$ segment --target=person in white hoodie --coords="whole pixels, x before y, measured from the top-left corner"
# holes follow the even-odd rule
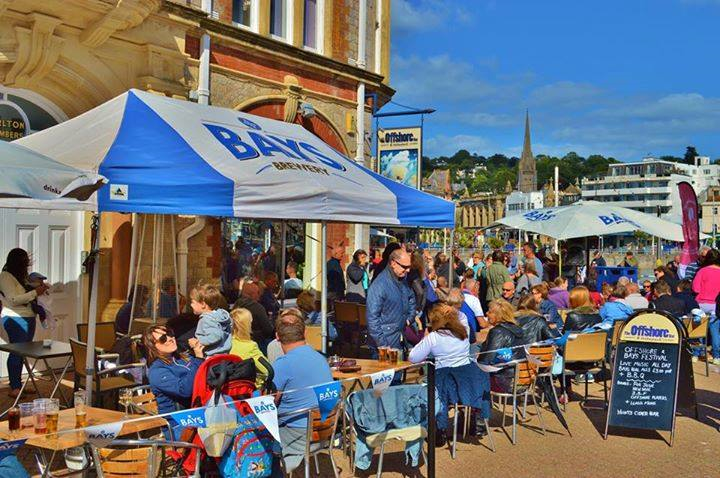
[[[34,288],[28,287],[28,269],[31,263],[27,251],[16,247],[8,253],[7,259],[0,275],[0,289],[2,305],[2,323],[8,335],[10,343],[32,342],[36,326],[35,314],[30,303],[47,291],[48,287],[44,282]],[[15,398],[19,393],[21,386],[22,358],[14,354],[10,354],[7,361],[7,365],[10,384],[9,396]]]
[[[218,354],[228,354],[232,347],[232,320],[230,315],[224,307],[226,305],[225,300],[218,288],[211,285],[205,285],[194,288],[190,294],[192,311],[200,317],[195,332],[195,338],[187,341],[192,348],[198,343],[204,346],[204,353],[206,357]]]

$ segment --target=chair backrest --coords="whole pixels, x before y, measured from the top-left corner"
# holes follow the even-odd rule
[[[358,321],[361,328],[366,328],[367,326],[367,320],[366,316],[367,310],[367,306],[364,304],[357,304],[357,307]]]
[[[152,447],[140,447],[125,449],[103,448],[97,449],[95,454],[96,462],[96,470],[99,478],[151,478],[153,473],[153,468],[152,463],[155,458]]]
[[[335,321],[339,323],[350,324],[358,324],[357,311],[357,304],[352,302],[335,301],[334,305],[335,315]]]
[[[552,345],[548,346],[537,346],[528,348],[528,352],[541,362],[541,364],[537,364],[537,373],[545,373],[549,372],[552,368],[555,359],[556,351],[555,346]]]
[[[515,369],[515,387],[526,387],[531,386],[537,374],[537,370],[535,365],[527,361],[523,361],[516,364]]]
[[[620,336],[620,332],[624,323],[623,321],[616,321],[613,326],[612,336],[611,343],[612,347],[616,347],[619,341]]]
[[[596,362],[604,359],[606,350],[605,351],[607,337],[607,333],[603,331],[598,332],[578,334],[573,340],[568,340],[565,346],[564,357],[566,363],[577,362]]]
[[[325,420],[321,420],[320,412],[317,410],[311,410],[312,428],[312,443],[321,443],[330,440],[333,436],[336,426],[338,414],[338,408],[336,407],[326,418]]]
[[[86,357],[87,345],[72,338],[69,339],[73,357],[73,361],[76,373],[81,376],[86,376]]]
[[[133,391],[134,393],[131,400],[133,408],[136,412],[149,415],[158,415],[158,407],[155,395],[151,392],[149,386],[145,386],[136,387]]]
[[[317,325],[310,326],[306,326],[305,335],[307,344],[316,350],[321,351],[322,349],[322,337],[321,326]]]
[[[684,319],[683,318],[683,322],[688,333],[688,339],[693,339],[706,338],[708,333],[709,316],[704,316],[700,322],[696,324],[692,318]]]
[[[115,341],[115,327],[113,322],[101,322],[96,324],[95,339],[95,346],[101,348],[105,351],[109,351],[112,347]],[[76,324],[79,342],[87,343],[89,323],[80,323]]]

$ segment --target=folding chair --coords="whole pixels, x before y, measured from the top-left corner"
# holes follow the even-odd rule
[[[382,475],[382,471],[384,455],[384,447],[387,442],[396,441],[409,442],[419,440],[425,441],[427,437],[427,431],[425,427],[421,425],[415,425],[402,428],[391,429],[378,433],[371,434],[364,437],[366,444],[373,450],[380,446],[380,455],[377,476],[378,478]],[[351,393],[346,399],[345,408],[345,412],[350,425],[350,439],[351,449],[350,458],[352,461],[352,471],[355,472],[355,454],[358,450],[353,451],[352,448],[357,438],[357,434],[354,421],[354,397],[359,394],[362,394],[374,396],[374,390],[363,390]],[[395,392],[402,387],[423,387],[420,385],[403,385],[399,386],[391,387],[384,392],[386,394]],[[426,465],[428,460],[424,449],[421,445],[421,452]]]
[[[702,347],[705,362],[706,374],[709,378],[709,366],[707,346],[707,339],[709,323],[709,317],[705,315],[697,325],[692,318],[683,319],[683,323],[688,333],[688,340],[695,340],[699,341]]]
[[[305,457],[305,477],[310,478],[310,465],[311,458],[314,459],[316,475],[320,475],[319,465],[317,456],[322,453],[328,453],[335,478],[339,477],[332,453],[338,424],[340,401],[337,407],[331,412],[325,420],[321,420],[320,412],[315,409],[309,410],[308,415],[308,422],[311,426],[307,427],[308,434],[307,435]]]
[[[608,403],[607,388],[607,370],[605,366],[605,361],[607,334],[604,330],[590,333],[579,333],[575,337],[568,340],[565,346],[564,353],[563,390],[566,390],[566,375],[565,370],[568,370],[568,365],[574,364],[577,366],[570,370],[570,374],[575,374],[578,372],[586,373],[599,370],[602,372],[604,387],[604,408],[606,408]],[[585,384],[585,395],[583,401],[583,405],[587,401],[588,395],[588,383],[586,379]]]
[[[95,346],[105,352],[107,352],[111,350],[116,339],[115,328],[115,324],[112,322],[100,322],[96,324],[95,337]],[[87,343],[89,324],[85,323],[76,324],[79,342]]]
[[[540,407],[538,406],[534,391],[536,384],[537,371],[534,365],[526,361],[515,364],[515,372],[512,384],[512,392],[495,392],[491,390],[491,402],[494,396],[499,398],[503,405],[502,414],[503,415],[501,427],[503,431],[507,434],[505,427],[505,410],[509,399],[512,399],[512,429],[511,444],[516,445],[517,414],[518,416],[519,402],[518,400],[521,396],[526,404],[529,395],[532,400],[541,424],[543,436],[545,433],[545,426]],[[525,418],[524,411],[521,415]]]
[[[165,449],[171,449],[184,448],[202,450],[200,446],[190,443],[160,440],[140,439],[116,439],[105,447],[100,448],[90,445],[98,478],[154,478],[160,476],[178,476],[180,463],[168,463],[169,457],[165,457]],[[200,478],[200,460],[196,460],[193,477]],[[169,465],[173,469],[167,474]]]

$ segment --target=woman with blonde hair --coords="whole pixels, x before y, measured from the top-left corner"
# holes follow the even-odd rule
[[[590,295],[589,289],[584,286],[576,286],[570,291],[569,298],[570,311],[568,312],[563,331],[565,332],[572,331],[581,331],[598,323],[602,320],[598,311],[595,307]]]
[[[503,299],[495,299],[489,305],[487,316],[492,327],[489,332],[480,354],[479,363],[491,365],[524,358],[524,351],[521,346],[526,344],[522,328],[518,324],[515,318],[515,309],[510,303]],[[491,390],[504,393],[511,391],[514,374],[514,367],[505,367],[490,376]]]
[[[489,418],[489,377],[475,365],[468,352],[469,346],[467,330],[458,319],[458,310],[446,304],[437,304],[429,311],[430,331],[410,352],[409,361],[413,363],[422,362],[432,355],[435,361],[436,377],[436,386],[442,407],[438,416],[438,438],[436,445],[441,446],[444,441],[443,430],[448,431],[448,408],[456,403],[466,405],[481,410],[476,415],[476,430],[484,434],[485,419]]]
[[[256,385],[259,389],[263,386],[268,375],[269,363],[256,342],[251,339],[252,314],[248,309],[242,308],[236,308],[231,311],[231,316],[233,324],[232,343],[230,354],[235,355],[244,359],[253,359],[256,367]]]

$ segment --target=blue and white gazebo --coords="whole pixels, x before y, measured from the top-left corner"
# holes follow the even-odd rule
[[[228,109],[168,98],[137,90],[131,90],[73,119],[21,139],[16,142],[66,165],[97,173],[107,178],[108,184],[83,203],[61,199],[53,200],[53,207],[130,213],[177,214],[283,220],[303,220],[323,223],[323,240],[326,222],[339,222],[443,228],[454,228],[455,208],[453,203],[392,181],[348,159],[301,126],[268,119]],[[87,364],[93,364],[98,267],[96,260],[89,320]],[[325,288],[323,282],[323,338],[327,335]],[[92,373],[89,369],[87,391],[91,390]],[[324,264],[326,248],[321,247]]]
[[[442,228],[454,226],[454,204],[383,177],[345,157],[301,126],[268,119],[228,109],[168,98],[137,90],[131,90],[73,119],[17,141],[21,144],[67,165],[98,173],[108,178],[110,184],[82,206],[90,210],[163,214],[186,214],[228,217],[325,221]]]

